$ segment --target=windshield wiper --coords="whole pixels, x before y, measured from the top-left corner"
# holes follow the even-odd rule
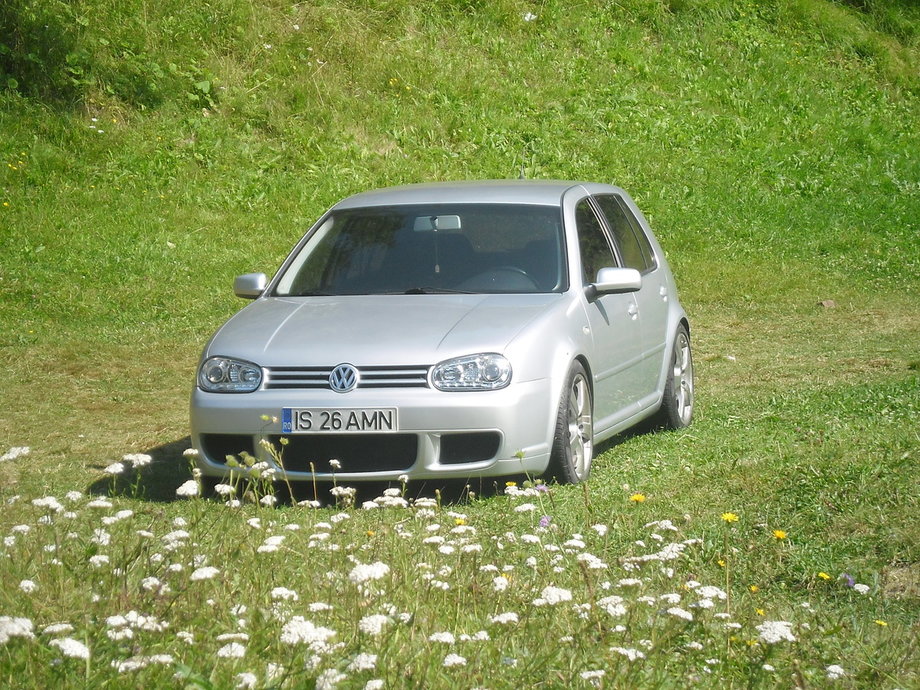
[[[407,289],[401,294],[475,294],[470,291],[446,288],[427,286],[420,286]]]

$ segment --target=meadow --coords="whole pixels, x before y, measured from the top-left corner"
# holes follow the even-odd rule
[[[9,687],[606,687],[914,687],[920,684],[920,483],[917,471],[920,424],[920,9],[910,0],[626,0],[572,4],[510,0],[243,1],[9,0],[0,10],[0,486],[0,682]],[[242,305],[229,289],[237,273],[274,270],[311,222],[343,195],[373,187],[426,180],[518,177],[606,180],[627,188],[649,218],[674,270],[692,324],[698,403],[694,424],[684,432],[624,434],[601,447],[588,484],[561,487],[531,476],[457,486],[321,487],[323,501],[257,476],[228,485],[212,500],[200,497],[188,455],[188,398],[200,349],[215,327]]]

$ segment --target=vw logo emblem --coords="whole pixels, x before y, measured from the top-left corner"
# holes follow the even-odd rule
[[[351,391],[357,386],[359,379],[359,372],[353,365],[347,364],[340,364],[333,369],[329,377],[329,384],[332,390],[341,393],[345,393]]]

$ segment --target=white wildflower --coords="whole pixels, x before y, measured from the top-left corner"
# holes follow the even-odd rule
[[[597,605],[607,612],[607,614],[613,617],[617,617],[625,615],[627,612],[623,597],[612,595],[598,600]]]
[[[494,624],[506,625],[511,624],[517,624],[519,621],[519,617],[517,613],[513,612],[505,612],[491,617],[490,622]]]
[[[300,643],[311,644],[318,642],[324,643],[337,633],[333,630],[328,628],[317,626],[300,616],[296,616],[291,619],[283,626],[281,636],[281,642],[292,645]]]
[[[29,618],[18,617],[0,616],[0,645],[6,644],[11,637],[34,638],[33,630],[34,626],[33,622]]]
[[[390,567],[386,564],[379,561],[371,564],[360,564],[354,567],[348,576],[350,581],[356,584],[361,584],[370,580],[377,580],[383,578],[390,572]]]
[[[347,679],[347,675],[342,673],[335,669],[327,669],[320,674],[316,679],[315,686],[316,690],[333,690],[341,682]]]
[[[783,641],[795,642],[796,639],[791,630],[792,624],[784,621],[767,621],[755,627],[759,633],[759,640],[767,644],[774,644]]]
[[[689,621],[693,621],[693,616],[690,612],[683,609],[679,607],[672,607],[667,609],[667,613],[673,616]]]
[[[199,487],[198,482],[193,479],[186,481],[176,489],[176,495],[180,497],[196,497],[199,493]]]
[[[31,502],[34,506],[47,509],[53,512],[60,512],[64,508],[54,496],[47,496],[42,498],[34,499]]]
[[[702,599],[715,599],[726,600],[727,596],[726,592],[720,588],[715,586],[701,586],[695,591]]]
[[[244,672],[236,675],[234,679],[235,681],[235,688],[238,690],[251,690],[257,687],[258,683],[258,678],[253,672]]]
[[[577,561],[584,563],[590,569],[607,569],[608,565],[595,555],[585,552],[578,554]]]
[[[242,658],[246,652],[246,647],[238,642],[232,642],[220,648],[217,652],[217,656],[221,658]]]
[[[210,579],[218,575],[220,572],[218,568],[211,566],[204,566],[198,568],[191,573],[190,580],[195,581]]]
[[[572,594],[570,590],[565,589],[552,586],[546,586],[541,593],[541,597],[533,601],[533,604],[537,606],[549,605],[551,606],[560,603],[572,600]]]
[[[354,658],[347,667],[346,670],[352,672],[357,672],[375,670],[377,659],[378,658],[376,654],[360,653],[354,657]]]
[[[455,644],[455,638],[453,634],[448,631],[443,631],[441,632],[436,632],[431,634],[428,639],[430,641],[443,643],[451,645]]]
[[[452,653],[446,656],[442,664],[443,667],[465,666],[467,662],[466,658],[456,654]]]
[[[853,585],[853,590],[860,594],[866,594],[870,591],[870,587],[867,585],[858,583]]]
[[[277,551],[279,549],[285,538],[282,534],[278,536],[271,536],[266,539],[263,544],[258,547],[257,551],[260,553],[269,553]]]
[[[297,601],[299,600],[299,596],[296,591],[282,587],[274,587],[271,592],[271,596],[273,600],[288,600]]]
[[[837,665],[830,665],[826,667],[826,677],[831,680],[837,680],[847,675],[845,671],[841,666]]]
[[[42,629],[42,634],[51,635],[65,635],[73,632],[74,628],[71,624],[62,622],[63,623],[54,623],[49,625]]]
[[[617,653],[625,657],[631,661],[635,661],[637,659],[645,659],[645,654],[641,651],[633,648],[611,647],[610,651]]]
[[[30,594],[36,591],[38,588],[37,584],[33,580],[23,579],[19,584],[19,589],[26,594]]]
[[[152,461],[152,456],[142,453],[133,453],[131,454],[127,454],[123,456],[123,461],[129,463],[135,470],[149,465]]]
[[[86,645],[72,638],[62,638],[53,640],[49,644],[52,646],[59,648],[62,654],[67,657],[86,660],[90,658],[90,652]]]
[[[125,471],[125,467],[123,463],[119,462],[115,462],[105,467],[103,471],[106,474],[114,476],[121,474]]]
[[[389,617],[381,614],[374,614],[363,617],[359,621],[358,626],[360,631],[371,636],[377,636],[381,634],[384,628],[391,620]]]

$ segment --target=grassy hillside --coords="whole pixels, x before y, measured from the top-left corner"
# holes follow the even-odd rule
[[[53,667],[46,637],[0,644],[7,681],[30,672],[37,685],[114,682],[111,663],[133,652],[115,643],[100,621],[133,608],[172,617],[172,631],[192,628],[205,643],[179,654],[176,639],[138,642],[144,653],[169,652],[188,677],[226,688],[243,670],[265,675],[266,659],[285,666],[285,684],[306,684],[328,666],[306,669],[302,651],[287,659],[270,622],[242,660],[222,659],[209,676],[219,644],[207,635],[213,616],[193,582],[172,580],[173,597],[139,587],[149,553],[135,531],[169,532],[174,518],[184,519],[198,546],[181,552],[187,570],[203,554],[235,577],[207,595],[227,612],[240,600],[267,619],[272,597],[256,550],[266,535],[210,503],[172,501],[186,478],[187,398],[199,350],[213,329],[242,304],[229,291],[234,274],[275,269],[309,224],[341,196],[371,187],[427,180],[526,177],[611,181],[628,189],[649,217],[673,265],[694,330],[699,402],[696,424],[684,433],[630,436],[603,447],[588,488],[554,487],[533,514],[513,512],[504,496],[464,503],[462,518],[435,507],[444,534],[462,521],[479,529],[481,561],[451,561],[448,592],[416,580],[419,560],[443,565],[428,547],[400,537],[402,515],[356,513],[335,538],[346,552],[391,563],[383,599],[414,613],[414,625],[370,645],[345,618],[331,619],[348,656],[373,647],[388,687],[562,683],[606,667],[606,687],[746,684],[759,687],[827,684],[827,665],[846,666],[845,686],[908,687],[917,684],[920,599],[917,456],[920,392],[920,7],[910,0],[625,0],[583,3],[458,0],[293,3],[276,0],[6,0],[0,7],[0,352],[4,366],[0,451],[29,446],[30,453],[0,461],[0,531],[6,536],[3,582],[36,581],[37,593],[3,587],[0,616],[29,616],[39,627],[67,620],[94,654],[85,668]],[[574,591],[576,603],[599,602],[601,582],[573,560],[531,563],[506,535],[530,530],[561,546],[573,534],[602,536],[587,547],[609,562],[609,581],[649,537],[647,522],[678,521],[681,538],[703,540],[670,578],[648,574],[643,592],[662,594],[695,581],[720,585],[741,632],[726,635],[717,619],[678,629],[631,615],[624,634],[591,617],[523,613],[550,584]],[[43,521],[33,498],[72,491],[108,493],[123,493],[110,510],[133,510],[117,554],[97,542],[98,518]],[[273,585],[300,583],[300,616],[310,600],[342,600],[369,614],[370,601],[306,572],[304,560],[345,575],[353,566],[290,533],[293,558],[274,569]],[[475,633],[484,618],[520,606],[521,630],[450,670],[430,632]],[[819,611],[788,650],[758,643],[755,625],[770,617],[802,621],[802,602]],[[337,512],[244,506],[246,516],[311,528]],[[495,603],[480,564],[517,565],[515,599]],[[132,451],[152,453],[154,464],[114,485],[102,469]],[[58,546],[76,532],[59,578],[41,541],[14,536],[23,522]],[[646,651],[648,664],[625,669],[611,646]],[[85,560],[104,551],[117,572],[97,572]],[[843,573],[871,586],[867,596],[853,594]],[[554,528],[538,532],[540,515],[552,515]],[[171,668],[144,682],[169,682]]]

